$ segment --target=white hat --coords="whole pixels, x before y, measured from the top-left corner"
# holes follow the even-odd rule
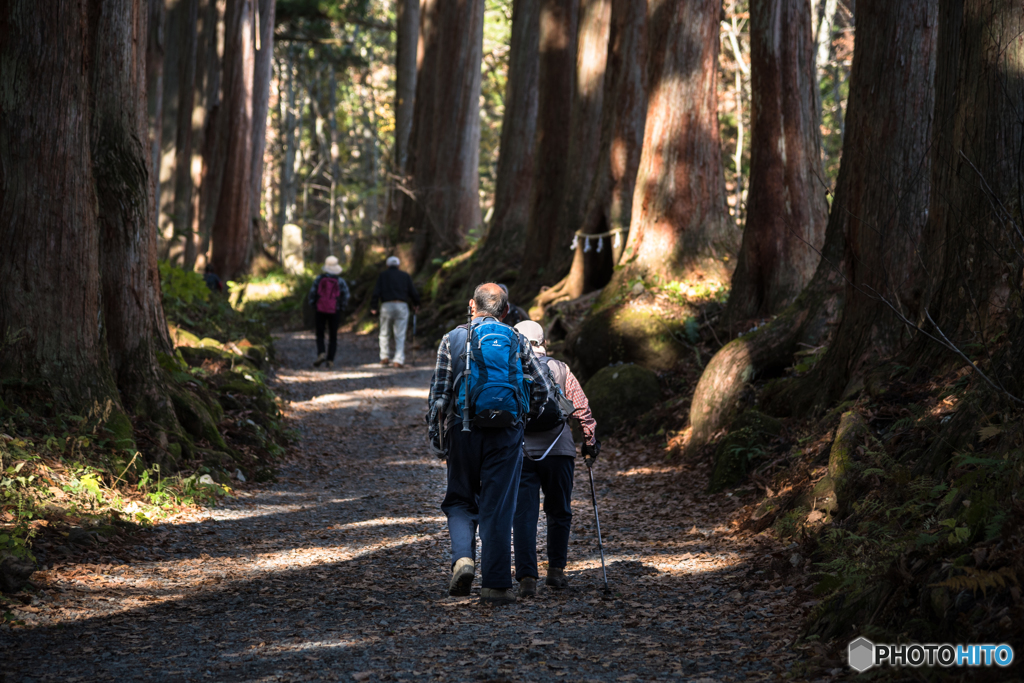
[[[538,323],[531,320],[519,322],[514,328],[529,340],[534,348],[535,354],[540,355],[546,355],[544,334],[542,326]]]
[[[386,267],[396,267],[400,265],[400,259],[396,256],[391,256],[386,259]]]
[[[337,275],[342,272],[342,268],[339,263],[338,258],[332,255],[326,258],[323,270],[327,273],[333,275]]]

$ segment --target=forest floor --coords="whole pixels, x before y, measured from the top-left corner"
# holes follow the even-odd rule
[[[568,591],[543,590],[535,598],[500,608],[480,605],[477,584],[470,598],[448,598],[449,554],[445,520],[439,508],[444,488],[444,464],[428,453],[422,416],[433,363],[431,350],[419,350],[404,371],[377,365],[375,338],[343,334],[334,370],[314,371],[312,335],[292,333],[279,337],[275,388],[301,438],[275,483],[243,486],[221,505],[167,520],[121,547],[103,546],[59,562],[32,576],[38,590],[24,594],[18,625],[0,630],[0,681],[187,680],[250,681],[354,680],[541,681],[769,680],[845,677],[849,670],[822,649],[795,643],[804,614],[814,606],[800,556],[768,535],[742,531],[739,522],[755,501],[754,493],[704,495],[708,468],[667,460],[659,445],[629,444],[609,438],[595,472],[611,594],[604,594],[587,470],[577,467]]]

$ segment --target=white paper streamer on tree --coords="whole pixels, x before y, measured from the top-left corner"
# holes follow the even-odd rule
[[[570,249],[571,250],[575,251],[578,247],[579,239],[579,235],[575,233],[571,244]]]
[[[596,252],[599,253],[602,251],[603,239],[605,238],[601,237],[600,236],[597,240],[597,245]]]
[[[590,237],[589,236],[585,237],[584,253],[589,252],[591,249]]]
[[[617,230],[614,233],[612,248],[617,248],[621,245],[621,230]]]

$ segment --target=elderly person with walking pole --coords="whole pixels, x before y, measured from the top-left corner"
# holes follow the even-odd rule
[[[548,376],[539,364],[527,339],[500,320],[508,311],[508,296],[494,283],[478,285],[469,304],[470,322],[446,333],[439,346],[435,371],[430,388],[427,417],[430,445],[440,457],[447,459],[447,488],[441,507],[447,517],[452,549],[449,596],[469,596],[476,569],[476,535],[478,528],[481,542],[481,602],[503,604],[516,602],[510,571],[512,526],[522,461],[524,423],[542,413],[552,391]]]
[[[544,493],[544,507],[547,523],[547,553],[548,565],[545,583],[549,588],[562,589],[569,587],[565,573],[572,516],[571,504],[575,467],[576,448],[568,421],[570,417],[577,419],[583,431],[584,441],[582,452],[588,469],[598,456],[600,444],[595,435],[596,425],[586,397],[578,381],[566,364],[547,356],[543,328],[534,321],[522,321],[514,328],[530,341],[539,363],[551,377],[556,391],[552,394],[561,406],[551,401],[541,416],[526,426],[525,451],[513,527],[515,555],[515,575],[519,585],[519,597],[530,597],[536,594],[539,575],[536,546],[540,491]]]
[[[411,307],[416,311],[420,303],[420,297],[409,274],[399,269],[400,259],[396,256],[391,256],[386,259],[386,268],[378,277],[371,297],[370,306],[371,314],[376,315],[380,303],[380,328],[379,335],[380,361],[382,366],[392,365],[398,369],[405,366],[405,340]],[[392,359],[390,349],[393,337],[395,351]]]

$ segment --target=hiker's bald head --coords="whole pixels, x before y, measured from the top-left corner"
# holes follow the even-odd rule
[[[498,285],[494,283],[485,283],[480,285],[474,290],[473,303],[477,315],[486,315],[496,317],[500,319],[505,313],[508,301],[508,296],[504,290]]]

